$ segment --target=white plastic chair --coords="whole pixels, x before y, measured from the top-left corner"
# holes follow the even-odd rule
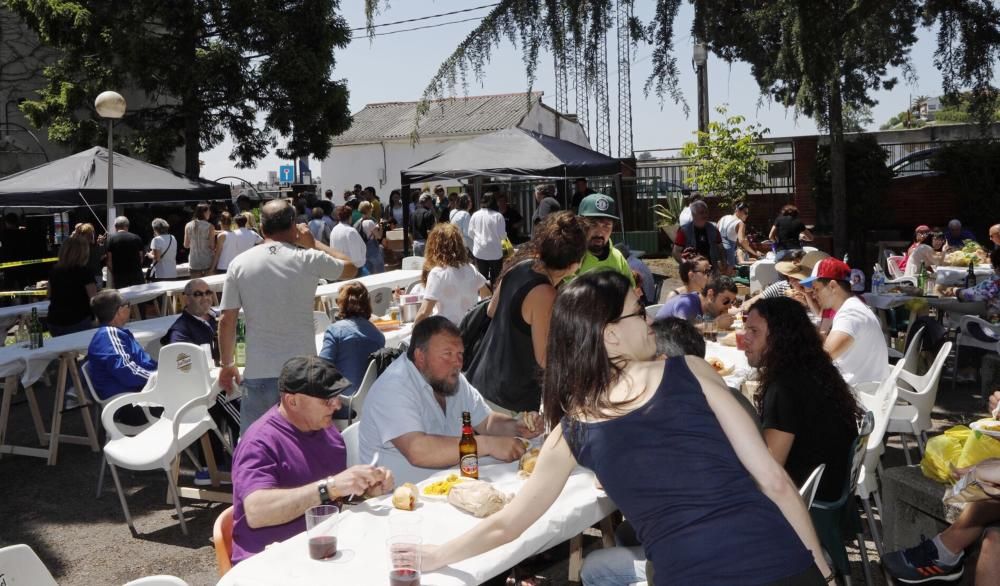
[[[187,535],[179,494],[171,468],[175,458],[208,431],[213,432],[227,445],[208,412],[208,408],[214,403],[218,389],[212,389],[207,358],[201,347],[187,343],[175,343],[163,347],[160,352],[157,376],[140,393],[124,393],[113,398],[102,410],[102,423],[109,438],[104,450],[130,532],[136,533],[116,469],[117,466],[136,471],[163,469],[167,476],[169,492],[174,501],[182,532]],[[115,413],[124,406],[144,403],[161,405],[164,411],[158,420],[135,436],[126,436],[114,420]]]
[[[373,315],[380,316],[386,315],[391,304],[393,296],[392,291],[389,287],[379,287],[370,291],[369,294]]]
[[[888,275],[891,278],[895,279],[904,276],[904,269],[900,268],[899,263],[903,260],[904,256],[893,255],[886,258],[886,264]]]
[[[93,401],[103,407],[113,399],[102,399],[97,392],[92,380],[89,361],[85,361],[81,365],[80,369],[82,374],[85,390]],[[147,406],[143,404],[142,409],[147,420],[147,423],[137,426],[125,424],[121,423],[117,424],[122,433],[128,436],[132,436],[136,435],[146,428],[149,427],[156,418],[150,413]],[[104,472],[106,467],[106,461],[102,456],[100,464],[100,468],[95,498],[100,498],[103,491]],[[100,429],[98,420],[99,412],[95,409],[95,428]]]
[[[191,586],[185,581],[176,577],[168,575],[155,575],[141,578],[131,581],[123,586]]]
[[[314,319],[314,334],[323,334],[331,324],[331,319],[327,313],[323,311],[313,311]]]
[[[751,265],[749,278],[750,284],[750,293],[754,294],[758,293],[771,284],[781,279],[780,275],[775,268],[775,263],[770,261],[759,261]]]
[[[1000,353],[1000,328],[994,325],[989,322],[974,315],[963,315],[959,320],[957,327],[959,328],[955,338],[955,374],[952,378],[952,390],[954,390],[957,377],[960,350],[962,346],[984,349],[996,353]],[[997,342],[987,342],[979,339],[967,333],[970,324],[975,324],[984,332],[997,338]]]
[[[855,492],[861,500],[868,520],[871,534],[881,558],[883,552],[883,544],[873,514],[870,501],[873,497],[881,515],[884,511],[879,492],[877,473],[880,467],[880,458],[884,451],[883,441],[889,422],[890,415],[898,397],[897,382],[903,367],[902,360],[893,367],[889,376],[881,382],[874,393],[858,392],[857,396],[862,406],[873,414],[874,424],[872,432],[868,438],[864,462],[861,468]]]
[[[913,287],[918,287],[918,282],[916,276],[902,276],[895,278],[885,280],[885,286],[898,285],[900,284],[909,285]]]
[[[911,333],[905,353],[901,361],[904,363],[903,370],[915,374],[919,371],[919,362],[923,336],[925,331],[925,327],[920,327],[915,333]],[[906,386],[901,388],[907,388]]]
[[[360,422],[356,422],[351,425],[341,432],[342,437],[345,443],[346,451],[346,465],[349,467],[360,464],[360,442],[359,438]]]
[[[799,492],[807,509],[811,507],[820,483],[826,464],[820,464],[810,475],[799,489]]]
[[[951,342],[945,341],[927,372],[920,376],[904,367],[899,374],[899,383],[904,383],[914,390],[911,390],[897,383],[899,399],[905,403],[895,405],[892,410],[887,432],[900,434],[906,459],[908,465],[912,465],[906,435],[911,434],[915,436],[921,456],[924,452],[926,431],[932,428],[931,415],[939,388],[940,377],[952,346]]]
[[[402,259],[401,264],[401,270],[422,270],[424,263],[424,257],[418,256],[410,256]]]
[[[18,544],[0,548],[0,584],[40,586],[58,586],[52,575],[31,547],[25,544]]]
[[[365,398],[378,376],[376,362],[370,361],[368,367],[360,385],[356,393],[350,397],[348,404],[351,414],[348,420],[349,425],[361,416]]]
[[[660,309],[665,304],[653,304],[655,305],[650,305],[645,308],[646,315],[647,321],[652,322],[655,318]]]

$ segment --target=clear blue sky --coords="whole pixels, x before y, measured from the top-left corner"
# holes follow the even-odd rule
[[[337,53],[333,78],[348,80],[351,113],[372,102],[416,100],[440,64],[478,23],[473,21],[422,30],[353,41],[347,49]],[[691,138],[696,125],[695,77],[691,63],[690,25],[694,7],[684,2],[675,23],[675,51],[681,73],[680,86],[693,114],[686,118],[681,107],[667,98],[661,109],[657,96],[644,97],[642,87],[650,71],[651,47],[642,45],[635,50],[631,70],[634,149],[676,148]],[[709,105],[727,104],[730,112],[741,114],[769,129],[772,137],[817,133],[814,121],[761,99],[760,91],[745,63],[728,64],[710,55],[709,66]],[[922,28],[911,56],[917,79],[913,85],[901,81],[892,92],[881,92],[873,96],[880,102],[874,109],[874,128],[907,107],[910,97],[920,95],[936,96],[941,93],[941,74],[933,65],[934,31]],[[481,83],[470,80],[469,95],[523,92],[527,86],[521,50],[507,43],[496,50]],[[203,176],[210,179],[232,174],[252,181],[265,180],[269,170],[276,170],[282,162],[273,154],[260,161],[255,169],[236,169],[228,157],[232,145],[228,141],[204,155]],[[388,10],[376,18],[376,23],[390,22],[478,6],[491,0],[394,0]],[[612,114],[612,146],[617,145],[617,45],[612,35],[609,39],[609,80]],[[555,105],[552,56],[543,53],[534,89],[543,91],[545,103]],[[362,0],[342,0],[342,14],[352,28],[365,26]],[[381,32],[482,16],[488,11],[483,10],[379,29]],[[652,14],[653,2],[637,2],[636,14],[647,23]],[[313,175],[319,175],[319,165],[313,162]]]

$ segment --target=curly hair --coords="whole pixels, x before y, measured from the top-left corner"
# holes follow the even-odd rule
[[[759,389],[754,397],[758,411],[762,412],[767,391],[771,384],[790,376],[794,376],[794,383],[786,386],[793,392],[823,396],[833,407],[831,414],[854,425],[864,413],[849,387],[823,347],[823,343],[816,328],[809,319],[803,306],[792,298],[780,297],[760,300],[751,307],[750,314],[755,312],[767,323],[767,346],[763,354],[760,369],[761,375]]]
[[[336,301],[340,314],[340,319],[344,319],[354,317],[360,317],[366,319],[370,318],[372,313],[371,303],[368,291],[364,284],[356,281],[348,283],[341,287]]]
[[[461,231],[454,223],[437,223],[429,234],[426,242],[423,269],[421,280],[425,285],[430,270],[435,267],[461,267],[470,262]]]

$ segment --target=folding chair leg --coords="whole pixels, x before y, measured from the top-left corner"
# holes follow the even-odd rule
[[[95,498],[97,499],[101,498],[103,491],[103,485],[105,469],[108,464],[103,454],[100,460],[100,465],[97,486],[96,494]]]
[[[880,536],[874,517],[870,502],[868,498],[861,498],[862,502],[868,521],[869,526],[876,549],[881,559],[883,555],[883,550]]]
[[[168,480],[168,489],[174,501],[174,502],[182,532],[186,537],[188,534],[178,490],[170,469],[165,469]]]
[[[215,434],[222,444],[227,453],[231,455],[233,454],[233,449],[228,438],[224,436],[224,435],[218,428],[213,426],[212,430]]]
[[[867,551],[863,533],[859,533],[856,537],[858,542],[860,555],[861,556],[865,582],[867,586],[874,586],[874,583]]]
[[[114,465],[108,462],[120,501],[127,524],[133,536],[139,536],[134,526],[126,500],[125,496],[120,483],[116,468]]]
[[[905,433],[900,433],[900,439],[902,444],[906,462],[907,466],[912,466],[912,461],[908,442],[906,438],[907,434]]]

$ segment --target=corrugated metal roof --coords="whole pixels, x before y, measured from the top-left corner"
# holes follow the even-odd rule
[[[486,133],[517,126],[530,109],[526,99],[526,93],[507,94],[454,98],[432,101],[430,111],[420,120],[419,133],[421,137],[476,134]],[[369,104],[352,116],[352,126],[344,133],[331,139],[332,145],[345,145],[408,138],[413,130],[417,102],[389,102]],[[541,100],[542,92],[532,92],[531,107]]]

